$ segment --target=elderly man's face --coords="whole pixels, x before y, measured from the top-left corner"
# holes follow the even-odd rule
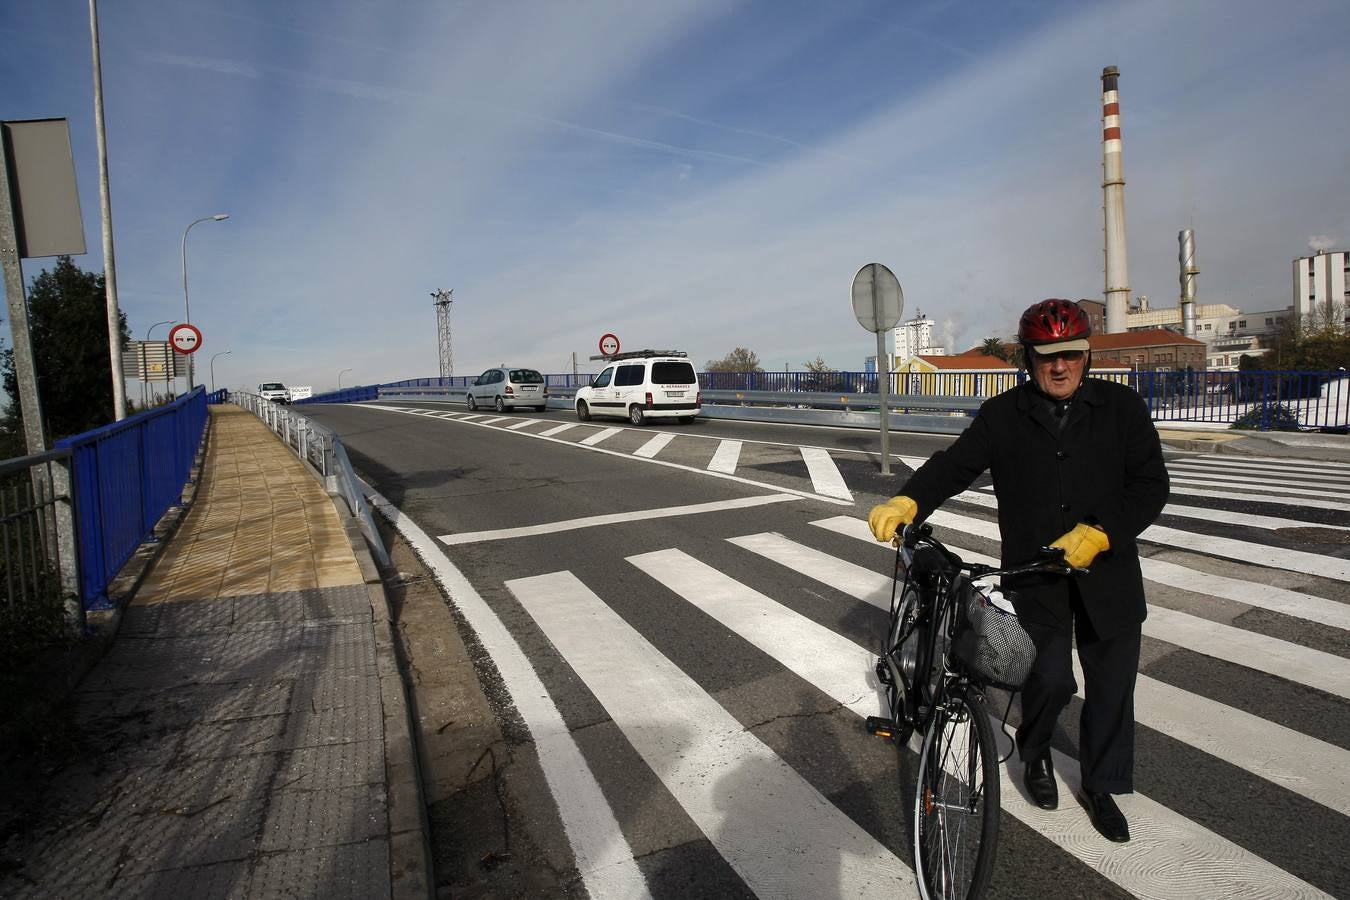
[[[1087,351],[1074,350],[1042,355],[1033,349],[1029,355],[1032,367],[1032,374],[1041,390],[1055,400],[1065,400],[1072,396],[1079,386],[1084,376]]]

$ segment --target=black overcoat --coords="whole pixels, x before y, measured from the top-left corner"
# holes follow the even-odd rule
[[[985,469],[991,473],[997,498],[1004,567],[1033,560],[1040,548],[1056,540],[1081,521],[1100,526],[1108,536],[1111,547],[1092,562],[1090,574],[1075,578],[1089,620],[1098,636],[1106,639],[1137,627],[1147,615],[1136,538],[1160,514],[1168,496],[1168,478],[1156,429],[1141,396],[1128,386],[1086,377],[1068,408],[1062,428],[1051,407],[1029,381],[985,401],[972,423],[950,447],[933,455],[899,490],[917,503],[920,522],[948,498],[966,489]],[[1065,629],[1071,621],[1068,579],[1036,576],[1010,583],[1020,617]]]

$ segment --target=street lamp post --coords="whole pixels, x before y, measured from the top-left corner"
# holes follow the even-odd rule
[[[339,392],[341,389],[341,383],[342,375],[353,370],[350,368],[345,368],[339,372],[338,378],[337,385]]]
[[[161,325],[174,324],[177,320],[164,320],[155,323],[147,329],[145,341],[142,345],[141,356],[141,367],[143,374],[146,367],[146,351],[145,344],[150,343],[152,330]],[[142,408],[148,407],[147,390],[147,383],[143,378],[142,383]]]
[[[193,226],[205,221],[222,221],[229,218],[228,214],[222,213],[196,219],[185,228],[182,240],[181,251],[185,316],[184,322],[191,325],[189,302],[186,245],[188,233]],[[190,393],[193,386],[193,363],[192,358],[189,354],[187,373],[187,388]]]
[[[211,392],[215,393],[214,378],[214,362],[216,358],[222,355],[228,355],[232,352],[228,350],[215,353],[210,360]]]

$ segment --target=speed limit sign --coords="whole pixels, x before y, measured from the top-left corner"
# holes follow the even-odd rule
[[[612,356],[618,353],[620,348],[620,344],[617,336],[611,333],[606,333],[600,338],[599,345],[600,352],[606,356]]]
[[[195,352],[200,348],[202,341],[201,331],[189,323],[180,323],[171,330],[169,336],[169,341],[175,351],[182,354],[190,354]]]

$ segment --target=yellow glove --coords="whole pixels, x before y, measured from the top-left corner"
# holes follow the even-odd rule
[[[911,524],[914,520],[918,510],[916,502],[907,496],[895,496],[885,503],[874,507],[869,514],[868,521],[870,529],[878,541],[891,541],[900,526]]]
[[[1064,550],[1066,563],[1076,568],[1087,568],[1098,554],[1110,548],[1110,543],[1107,534],[1099,528],[1080,522],[1074,528],[1051,544],[1050,546]]]

